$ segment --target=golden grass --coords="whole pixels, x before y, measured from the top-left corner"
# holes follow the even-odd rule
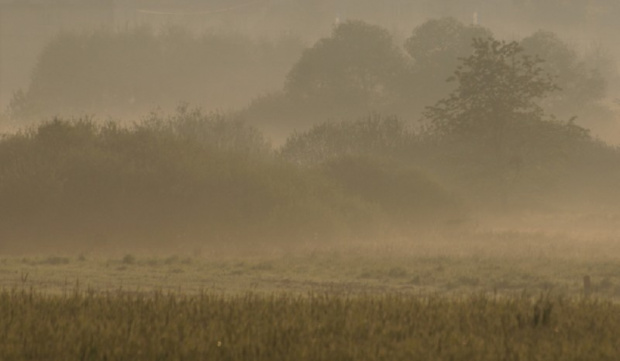
[[[609,302],[575,301],[545,297],[496,298],[485,296],[473,296],[460,298],[418,297],[399,294],[349,295],[327,293],[300,295],[280,293],[268,295],[247,294],[232,296],[203,293],[195,295],[170,294],[159,292],[140,294],[117,292],[69,292],[63,295],[50,295],[31,290],[0,291],[0,359],[5,360],[246,360],[486,360],[616,360],[620,350],[617,336],[620,332],[620,306]]]

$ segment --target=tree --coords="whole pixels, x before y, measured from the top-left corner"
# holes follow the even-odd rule
[[[430,119],[435,130],[444,134],[461,134],[474,133],[479,136],[489,132],[497,143],[496,135],[502,135],[502,129],[519,121],[539,121],[544,119],[544,113],[538,102],[552,92],[559,89],[550,75],[544,72],[540,64],[544,61],[523,54],[523,48],[516,42],[498,41],[492,38],[482,39],[477,37],[473,42],[474,54],[466,58],[461,58],[461,64],[448,81],[457,81],[457,88],[447,98],[440,101],[434,106],[428,107],[425,115]]]
[[[376,110],[387,104],[403,79],[402,73],[406,71],[406,61],[404,55],[394,43],[388,31],[378,26],[368,24],[362,21],[347,21],[335,27],[331,36],[320,40],[311,48],[307,49],[288,74],[285,89],[286,94],[299,102],[306,102],[316,106],[349,110]]]
[[[515,182],[527,172],[528,182],[542,184],[541,179],[548,174],[551,168],[558,166],[565,140],[572,137],[583,137],[587,134],[578,127],[553,121],[553,117],[547,116],[538,103],[558,88],[551,76],[542,69],[542,60],[523,54],[523,48],[516,42],[501,42],[492,38],[482,39],[478,38],[473,41],[474,54],[464,58],[451,79],[457,83],[456,89],[446,98],[426,110],[425,115],[430,122],[428,131],[441,143],[453,165],[468,173],[467,177],[479,186],[478,190],[497,191],[503,204],[507,202],[508,193],[515,187]]]
[[[395,44],[391,35],[386,29],[360,21],[346,21],[334,27],[331,35],[319,40],[311,47],[307,48],[288,73],[283,90],[258,97],[243,112],[244,116],[251,119],[273,138],[279,141],[284,141],[290,133],[296,130],[303,130],[327,120],[352,120],[373,113],[396,113],[403,99],[402,95],[407,84],[410,63],[400,47]]]
[[[613,70],[606,70],[606,77],[603,76],[604,66],[604,55],[600,54],[601,59],[595,59],[594,64],[589,64],[580,57],[577,52],[552,32],[544,31],[539,31],[521,41],[525,53],[534,56],[538,56],[544,60],[540,67],[545,71],[553,76],[557,84],[562,90],[546,98],[541,104],[545,110],[558,116],[566,118],[576,116],[581,124],[586,124],[590,127],[599,128],[606,120],[611,121],[614,117],[602,102],[607,94],[608,78],[612,79],[616,76]]]
[[[435,102],[452,89],[445,80],[450,76],[459,63],[459,58],[471,55],[473,51],[472,42],[473,38],[484,38],[492,36],[491,31],[483,27],[472,25],[466,25],[451,17],[428,20],[414,29],[412,35],[405,41],[404,48],[414,61],[413,69],[412,90],[415,101],[425,106]]]
[[[27,88],[15,94],[9,106],[9,115],[18,122],[34,121],[59,114],[67,116],[86,113],[103,117],[142,113],[155,108],[170,110],[183,101],[196,104],[210,110],[236,107],[245,104],[257,94],[281,86],[289,66],[297,60],[303,49],[302,41],[288,36],[274,41],[255,40],[240,34],[207,32],[199,35],[181,27],[165,26],[158,30],[143,26],[119,31],[105,29],[81,33],[68,32],[59,34],[41,52]]]

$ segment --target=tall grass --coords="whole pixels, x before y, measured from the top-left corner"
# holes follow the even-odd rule
[[[249,294],[231,297],[209,294],[190,296],[158,293],[146,294],[70,292],[62,296],[50,296],[33,291],[3,290],[0,294],[0,355],[3,360],[169,360],[191,359],[250,360],[448,360],[615,360],[620,352],[618,341],[620,309],[616,304],[592,301],[572,301],[545,297],[506,299],[475,296],[462,299],[424,298],[397,295],[353,296],[329,294],[313,294],[305,296]]]

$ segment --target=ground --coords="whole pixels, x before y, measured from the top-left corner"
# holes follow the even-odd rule
[[[493,231],[479,231],[428,233],[415,237],[390,241],[337,243],[329,245],[259,246],[244,248],[202,246],[198,248],[165,253],[144,251],[107,253],[88,252],[79,254],[9,255],[0,257],[0,288],[29,288],[52,293],[60,293],[75,289],[101,291],[122,289],[129,292],[145,292],[156,290],[190,293],[205,291],[228,294],[251,292],[272,293],[281,291],[298,293],[319,292],[372,293],[394,292],[422,295],[463,295],[475,293],[511,295],[525,293],[532,294],[549,293],[553,295],[582,297],[584,293],[584,275],[592,279],[592,295],[603,298],[620,299],[620,243],[611,235],[586,235],[574,233],[499,230]]]

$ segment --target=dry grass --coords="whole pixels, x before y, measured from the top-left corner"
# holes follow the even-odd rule
[[[0,257],[0,360],[202,360],[384,360],[617,360],[620,307],[620,269],[613,239],[537,232],[491,231],[474,233],[462,232],[421,234],[418,239],[385,241],[381,243],[346,243],[319,246],[309,244],[292,247],[220,248],[178,250],[177,255],[135,252],[131,253]],[[583,297],[583,275],[591,275],[593,296]]]
[[[583,295],[583,276],[590,275],[595,295],[610,299],[620,298],[620,273],[617,244],[612,237],[575,237],[570,235],[535,232],[498,231],[469,233],[463,232],[420,234],[418,238],[386,241],[328,244],[306,244],[291,246],[255,245],[251,248],[225,247],[208,247],[192,249],[178,249],[172,253],[118,252],[114,254],[93,252],[80,255],[56,256],[50,255],[0,258],[0,288],[24,287],[57,294],[76,285],[98,291],[126,290],[148,292],[156,290],[190,294],[208,291],[242,294],[249,290],[260,293],[282,292],[297,293],[332,291],[336,290],[357,293],[397,292],[419,295],[459,295],[475,293],[510,294],[549,292],[558,296],[574,297]]]
[[[432,297],[415,297],[397,294],[356,296],[339,294],[294,295],[290,294],[266,295],[248,294],[228,297],[206,293],[191,296],[158,292],[146,294],[75,292],[53,296],[32,291],[0,291],[0,357],[4,360],[210,360],[413,360],[518,360],[615,360],[620,351],[617,336],[620,331],[620,306],[606,302],[572,301],[547,297],[506,299],[477,296],[455,299]]]

